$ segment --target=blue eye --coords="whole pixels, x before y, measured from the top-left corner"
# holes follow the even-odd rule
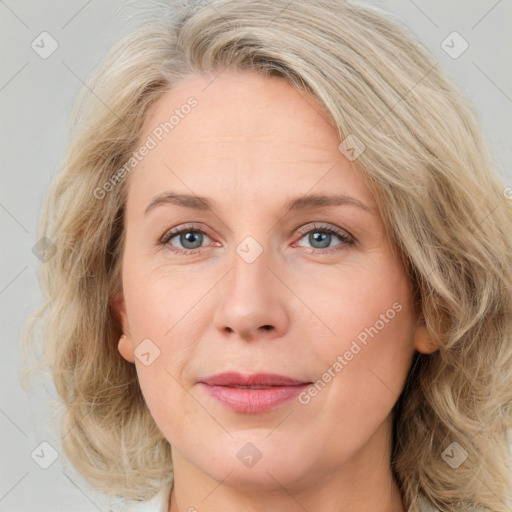
[[[312,229],[305,230],[303,227],[300,231],[303,236],[301,239],[307,237],[308,243],[312,245],[313,252],[332,252],[330,251],[324,251],[324,249],[330,248],[333,237],[342,241],[342,245],[354,245],[354,239],[347,233],[341,229],[329,226],[318,226],[314,225]]]
[[[310,252],[317,253],[328,253],[339,250],[346,246],[354,245],[355,240],[345,231],[332,226],[321,226],[313,225],[302,228],[298,231],[302,235],[301,240],[307,236],[308,241],[311,245]],[[191,255],[199,252],[206,239],[211,239],[203,230],[193,226],[183,226],[185,227],[170,230],[164,234],[159,243],[168,247],[174,252],[185,255]],[[334,238],[338,238],[342,243],[334,246],[330,246]],[[170,243],[174,238],[181,247],[177,247],[174,243]],[[300,245],[298,247],[305,247]]]
[[[173,250],[182,254],[189,254],[197,252],[200,247],[201,247],[205,237],[209,238],[204,231],[191,226],[187,226],[176,230],[169,231],[164,235],[160,241],[164,245],[168,245]],[[175,238],[178,240],[182,247],[176,247],[169,242]]]

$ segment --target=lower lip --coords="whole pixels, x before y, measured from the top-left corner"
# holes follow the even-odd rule
[[[269,411],[294,398],[311,384],[287,386],[278,386],[261,389],[236,388],[232,387],[209,385],[202,383],[200,385],[214,398],[227,407],[237,412],[248,413],[259,413]]]

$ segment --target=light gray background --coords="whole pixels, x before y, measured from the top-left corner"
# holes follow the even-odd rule
[[[19,337],[24,319],[41,301],[36,271],[39,261],[31,252],[36,240],[36,223],[43,196],[59,164],[67,140],[70,106],[83,83],[117,36],[123,20],[116,14],[124,0],[70,0],[64,1],[0,0],[1,67],[0,86],[1,151],[0,219],[2,246],[0,259],[1,365],[0,420],[0,511],[26,512],[67,511],[108,511],[102,496],[94,491],[61,457],[45,471],[31,459],[31,453],[42,441],[47,441],[60,453],[59,441],[49,421],[48,399],[43,389],[27,395],[19,384]],[[380,6],[397,14],[435,55],[441,66],[476,104],[481,121],[497,160],[506,185],[512,185],[511,159],[512,87],[511,42],[512,2],[505,0],[382,0],[378,2],[369,0],[362,3]],[[31,47],[32,41],[43,31],[48,31],[60,46],[48,59],[42,59]],[[441,42],[453,31],[458,31],[470,46],[458,59],[451,58],[441,47]]]

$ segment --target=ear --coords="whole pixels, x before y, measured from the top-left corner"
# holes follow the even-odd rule
[[[134,350],[131,338],[126,335],[122,335],[119,340],[118,345],[118,350],[121,356],[127,361],[131,363],[135,362]]]
[[[423,354],[430,354],[434,352],[439,348],[433,339],[430,333],[424,324],[419,324],[416,328],[414,335],[414,343],[415,349],[419,352]]]
[[[115,313],[123,333],[118,342],[118,350],[121,356],[127,361],[131,363],[135,362],[134,350],[130,334],[130,330],[125,305],[123,293],[119,291],[115,296],[113,303]]]

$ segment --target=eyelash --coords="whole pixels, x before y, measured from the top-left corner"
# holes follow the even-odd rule
[[[172,251],[179,254],[188,255],[193,255],[200,251],[203,247],[195,249],[182,249],[171,246],[169,243],[172,238],[183,233],[192,232],[205,234],[208,238],[212,238],[205,231],[191,225],[190,225],[179,228],[175,228],[166,232],[159,241],[159,245],[166,246]],[[308,226],[298,229],[297,232],[303,237],[311,232],[322,232],[335,235],[346,245],[351,246],[355,244],[355,239],[345,231],[332,226],[314,224],[313,226]],[[315,254],[327,254],[342,249],[332,248],[319,249],[317,248],[310,248],[310,253]]]

